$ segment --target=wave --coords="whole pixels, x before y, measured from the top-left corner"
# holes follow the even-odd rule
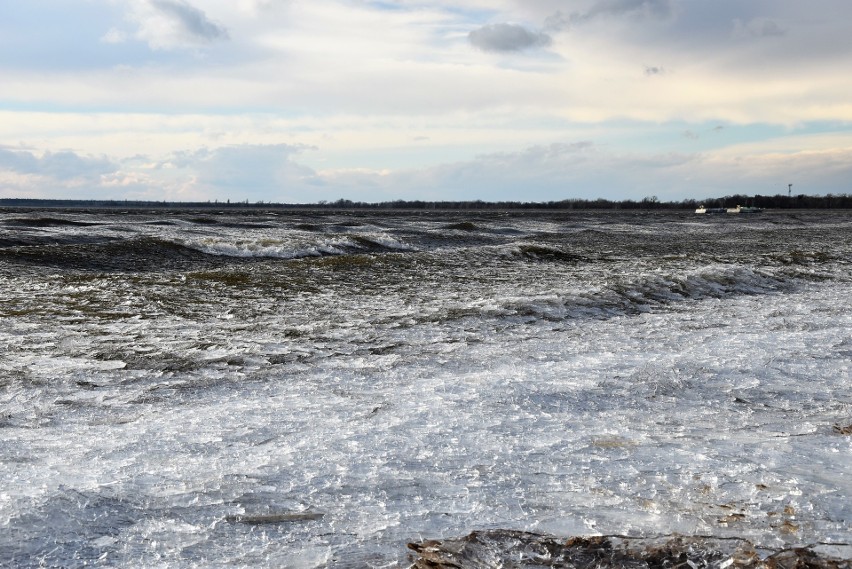
[[[222,240],[203,240],[199,242],[185,242],[184,245],[210,255],[225,257],[250,258],[295,259],[309,257],[318,257],[364,253],[376,253],[392,251],[412,251],[417,250],[409,245],[386,235],[373,234],[369,235],[355,235],[339,237],[317,242],[299,242],[291,240],[259,239],[230,241]]]
[[[39,233],[25,233],[6,234],[0,238],[0,250],[14,248],[49,247],[54,247],[62,245],[80,245],[106,242],[116,239],[111,237],[76,235],[55,235]]]
[[[156,238],[146,237],[119,241],[101,239],[96,243],[49,244],[36,246],[12,247],[0,250],[0,260],[13,264],[46,267],[69,270],[115,272],[137,272],[167,269],[187,268],[217,264],[216,257],[172,241]]]
[[[345,249],[332,243],[309,245],[297,247],[287,243],[267,242],[261,240],[257,241],[229,242],[224,241],[193,243],[187,243],[187,247],[211,256],[226,258],[259,259],[265,258],[278,259],[296,259],[308,257],[319,257],[331,255],[342,255],[346,253]]]
[[[481,231],[480,227],[472,222],[466,221],[464,222],[459,222],[445,225],[444,229],[452,230],[465,231]]]
[[[100,223],[92,222],[84,222],[59,218],[43,217],[37,218],[15,218],[4,220],[2,224],[10,227],[23,228],[39,228],[62,227],[88,227],[100,225]]]
[[[800,284],[797,279],[763,272],[744,267],[722,266],[682,274],[662,275],[650,275],[634,280],[618,279],[585,289],[579,287],[533,296],[517,296],[480,300],[464,305],[450,306],[429,315],[426,320],[451,320],[469,317],[511,319],[515,318],[554,321],[577,319],[604,319],[665,310],[679,303],[712,299],[724,299],[747,295],[776,294],[795,290]]]
[[[413,247],[392,237],[378,233],[335,237],[322,240],[256,238],[239,240],[229,240],[221,238],[197,238],[191,239],[152,237],[118,238],[111,236],[62,235],[58,236],[15,234],[0,237],[0,260],[15,265],[40,266],[61,269],[92,271],[142,271],[172,269],[188,269],[266,259],[288,260],[310,257],[342,256],[354,254],[414,251]]]
[[[298,223],[293,226],[293,228],[301,231],[314,232],[323,232],[323,226],[318,224],[306,223]]]
[[[544,245],[532,244],[527,244],[511,247],[508,251],[509,255],[537,261],[550,261],[574,263],[584,261],[591,261],[586,257],[578,254],[570,253],[558,248]]]

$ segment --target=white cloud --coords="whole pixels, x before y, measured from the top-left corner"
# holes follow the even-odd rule
[[[117,28],[113,27],[106,33],[101,37],[101,41],[108,44],[117,44],[124,43],[127,39],[127,34],[123,31]]]
[[[251,16],[257,17],[269,11],[275,7],[289,3],[291,0],[238,0],[237,5],[241,11]]]

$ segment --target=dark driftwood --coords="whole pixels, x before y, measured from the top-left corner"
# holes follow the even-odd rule
[[[233,523],[240,523],[252,525],[276,524],[281,523],[311,521],[321,519],[325,514],[317,512],[285,512],[283,513],[257,514],[244,514],[230,515],[225,517],[225,521]]]

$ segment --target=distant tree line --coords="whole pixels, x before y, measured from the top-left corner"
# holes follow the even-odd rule
[[[503,210],[507,209],[526,210],[693,210],[700,206],[733,208],[739,205],[773,209],[852,209],[852,194],[830,194],[823,196],[805,195],[787,196],[781,195],[769,196],[736,194],[719,198],[710,198],[703,200],[686,199],[681,201],[661,201],[655,196],[646,197],[641,200],[576,199],[542,202],[494,201],[438,201],[404,200],[376,203],[355,202],[343,199],[332,202],[321,202],[315,207],[337,209],[405,209],[484,210]]]
[[[370,203],[343,199],[307,204],[290,204],[260,201],[256,202],[243,201],[237,202],[228,201],[184,202],[125,200],[64,200],[8,198],[0,200],[0,207],[28,208],[121,209],[175,209],[262,210],[285,209],[360,210],[592,210],[690,210],[702,205],[709,207],[734,207],[738,205],[758,207],[768,209],[852,209],[852,195],[847,194],[807,195],[802,194],[794,196],[777,195],[771,196],[735,194],[718,198],[710,198],[702,200],[660,201],[655,195],[638,200],[576,199],[542,202],[496,201],[446,201],[400,200]]]
[[[852,208],[852,194],[829,194],[822,196],[801,194],[792,196],[782,195],[767,196],[757,195],[752,196],[740,195],[726,196],[722,198],[705,200],[699,203],[711,207],[734,207],[738,205],[758,207],[769,209],[848,209]]]

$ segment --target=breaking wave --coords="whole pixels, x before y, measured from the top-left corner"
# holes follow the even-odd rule
[[[747,295],[773,294],[795,290],[800,284],[799,280],[742,267],[722,266],[683,274],[651,275],[636,279],[619,279],[586,287],[576,286],[536,296],[514,296],[476,301],[466,306],[451,306],[430,315],[429,320],[455,319],[469,317],[485,317],[535,319],[554,321],[589,318],[603,319],[665,310],[676,303],[714,299],[724,299]]]
[[[308,257],[317,257],[363,253],[373,253],[391,251],[413,251],[413,248],[388,236],[378,235],[356,235],[336,237],[319,241],[300,241],[277,239],[259,239],[230,241],[215,239],[209,239],[196,242],[186,242],[186,246],[210,255],[226,257],[246,258],[298,259]]]

